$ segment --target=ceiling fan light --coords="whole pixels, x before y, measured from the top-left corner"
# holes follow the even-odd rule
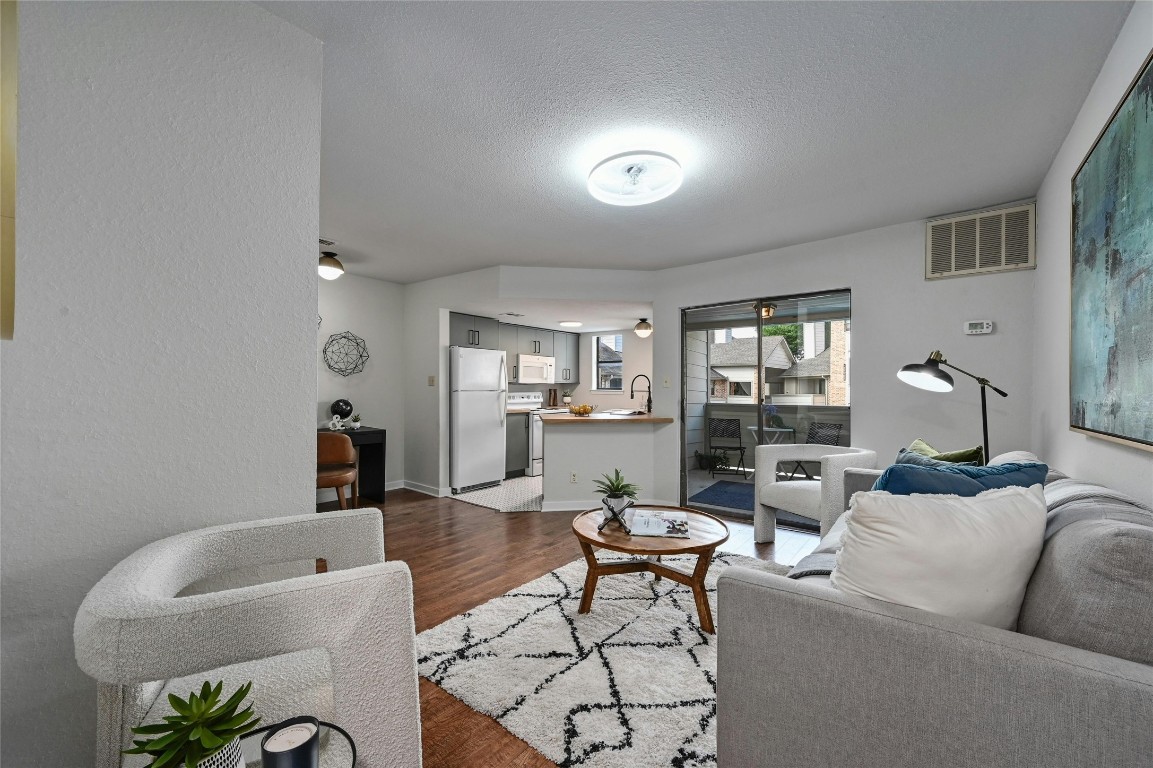
[[[671,156],[660,152],[644,151],[620,153],[607,158],[596,165],[589,174],[587,185],[589,193],[599,201],[618,206],[635,206],[649,204],[668,197],[678,190],[683,180],[683,171],[679,162]]]
[[[321,278],[328,280],[333,280],[341,276],[344,272],[344,267],[333,252],[323,252],[319,258],[318,267],[318,273]]]
[[[653,328],[652,324],[648,322],[646,318],[641,318],[640,320],[633,329],[636,335],[641,338],[646,338],[653,333]]]

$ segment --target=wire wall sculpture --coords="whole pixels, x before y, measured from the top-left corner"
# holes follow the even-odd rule
[[[333,372],[346,377],[363,371],[365,363],[370,357],[363,339],[347,331],[331,335],[323,347],[323,358],[326,365]]]

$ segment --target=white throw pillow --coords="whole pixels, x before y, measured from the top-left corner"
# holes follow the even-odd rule
[[[856,493],[853,498],[843,542],[830,583],[844,592],[1007,629],[1014,629],[1030,576],[1041,554],[1047,512],[1041,484],[1029,488],[1015,487],[987,490],[973,497],[918,494],[899,496],[882,491]]]

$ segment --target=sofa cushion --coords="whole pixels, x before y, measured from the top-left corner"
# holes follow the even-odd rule
[[[1047,543],[1026,592],[1018,627],[1020,632],[1044,639],[1138,662],[1153,665],[1153,527],[1124,521],[1103,519],[1075,522],[1059,530]]]
[[[759,500],[761,504],[786,510],[802,516],[820,519],[821,495],[821,480],[796,480],[794,481],[772,482],[761,485],[759,491]]]
[[[982,446],[946,452],[940,452],[919,437],[911,443],[907,450],[931,458],[950,463],[961,463],[982,464],[984,457]]]
[[[931,467],[940,466],[949,466],[953,464],[973,465],[977,464],[973,461],[963,462],[947,462],[907,449],[903,448],[899,450],[894,462],[900,464],[912,464]]]
[[[910,464],[894,464],[887,468],[872,486],[874,491],[884,490],[896,495],[906,495],[915,493],[932,494],[954,494],[962,496],[974,496],[985,490],[1015,486],[1027,487],[1044,482],[1048,467],[1043,464],[1007,464],[983,467],[948,464],[935,467],[927,467]]]
[[[988,466],[1014,463],[1043,463],[1036,454],[1028,451],[1020,450],[1000,454],[992,458],[988,462]],[[1069,478],[1064,473],[1049,467],[1044,483],[1047,485],[1056,480]]]
[[[900,496],[881,491],[855,494],[832,578],[833,586],[847,593],[903,605],[1007,629],[1013,629],[1030,576],[1040,554],[1045,528],[1046,507],[1040,483],[1029,488],[1010,487],[986,491],[973,497],[917,495]]]

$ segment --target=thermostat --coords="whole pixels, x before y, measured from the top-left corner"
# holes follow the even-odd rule
[[[964,325],[964,333],[967,335],[980,335],[992,333],[994,324],[990,321],[967,321]]]

